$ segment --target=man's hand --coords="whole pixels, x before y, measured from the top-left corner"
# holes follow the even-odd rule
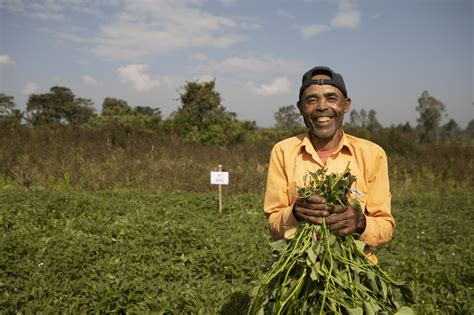
[[[293,208],[293,212],[297,220],[302,221],[307,221],[322,225],[322,217],[327,217],[326,223],[331,230],[338,230],[338,235],[343,236],[356,232],[361,233],[365,230],[366,223],[364,215],[359,216],[358,212],[354,207],[338,205],[333,206],[327,204],[325,198],[315,195],[313,195],[303,199],[297,199]]]
[[[326,200],[322,197],[315,195],[313,195],[306,198],[300,199],[302,198],[297,199],[293,208],[293,212],[297,220],[302,221],[307,221],[312,222],[318,224],[322,224],[322,220],[321,217],[326,217],[330,215],[330,211],[329,207],[326,203]]]

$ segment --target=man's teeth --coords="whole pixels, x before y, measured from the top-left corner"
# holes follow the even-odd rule
[[[318,117],[317,120],[319,122],[326,122],[330,120],[332,118],[328,117]]]

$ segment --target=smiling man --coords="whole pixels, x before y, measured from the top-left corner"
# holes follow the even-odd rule
[[[306,125],[309,129],[306,133],[286,139],[276,144],[272,150],[268,172],[264,206],[265,213],[268,218],[270,231],[274,239],[291,238],[299,222],[306,221],[322,224],[322,217],[327,217],[326,222],[332,230],[337,230],[341,237],[355,232],[360,235],[359,239],[367,244],[365,252],[373,262],[377,261],[370,248],[380,246],[390,241],[395,227],[394,219],[391,214],[391,195],[389,189],[387,158],[383,149],[372,142],[346,134],[342,129],[344,114],[349,111],[351,103],[342,76],[329,68],[317,66],[303,75],[297,106],[304,119]],[[348,166],[357,179],[352,189],[356,192],[364,213],[360,214],[353,206],[329,206],[321,196],[314,195],[304,199],[298,199],[296,193],[297,187],[303,186],[303,176],[309,171],[315,171],[320,168],[327,168],[329,173],[342,173]]]

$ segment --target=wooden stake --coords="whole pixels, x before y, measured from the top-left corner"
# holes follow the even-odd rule
[[[219,201],[219,213],[222,213],[222,185],[220,184],[218,185]],[[222,170],[222,166],[220,163],[218,166],[218,171],[221,172]]]

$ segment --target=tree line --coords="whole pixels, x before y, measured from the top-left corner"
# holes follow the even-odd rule
[[[214,145],[240,143],[249,138],[257,139],[266,138],[278,139],[305,130],[300,114],[295,105],[282,106],[274,113],[275,123],[274,128],[257,128],[255,121],[238,120],[235,113],[228,111],[221,103],[221,96],[215,89],[215,80],[206,82],[188,81],[179,93],[181,104],[167,119],[163,119],[160,109],[147,106],[131,106],[124,100],[111,97],[105,97],[100,114],[96,113],[92,100],[75,96],[70,88],[58,86],[51,87],[48,93],[29,95],[25,112],[17,109],[13,97],[0,92],[0,127],[9,128],[68,125],[96,128],[119,128],[127,134],[135,132],[161,132],[175,135],[185,141]],[[416,110],[419,114],[416,126],[412,127],[409,122],[384,128],[377,119],[375,110],[352,110],[349,115],[349,120],[345,123],[344,128],[354,133],[375,140],[377,136],[388,132],[397,133],[418,143],[437,144],[470,141],[474,138],[474,118],[470,121],[464,131],[452,118],[445,124],[441,124],[442,118],[448,115],[444,104],[424,90],[419,98]]]

